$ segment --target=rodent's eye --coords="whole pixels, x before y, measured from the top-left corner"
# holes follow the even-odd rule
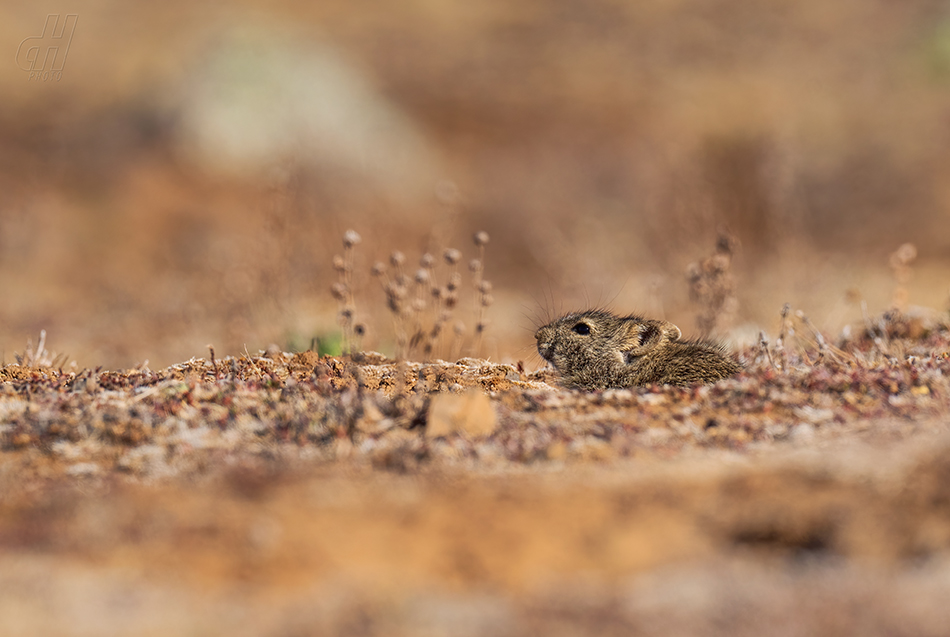
[[[572,329],[575,333],[582,335],[590,335],[590,326],[585,323],[581,322],[574,325]]]

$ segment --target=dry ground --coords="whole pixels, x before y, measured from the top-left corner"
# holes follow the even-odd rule
[[[371,354],[342,359],[304,353],[189,361],[163,370],[66,373],[50,368],[3,367],[0,484],[0,630],[4,635],[207,634],[518,635],[522,634],[871,635],[942,635],[950,619],[945,602],[950,588],[950,337],[946,327],[893,316],[880,329],[824,351],[770,347],[742,351],[747,370],[736,379],[694,389],[655,387],[588,394],[559,389],[548,371],[531,373],[481,360],[402,364]]]

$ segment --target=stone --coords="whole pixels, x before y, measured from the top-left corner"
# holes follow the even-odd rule
[[[493,433],[497,426],[497,417],[487,395],[478,390],[473,389],[460,394],[446,393],[434,395],[430,402],[426,430],[426,438],[434,438],[459,433],[474,438],[487,436]]]

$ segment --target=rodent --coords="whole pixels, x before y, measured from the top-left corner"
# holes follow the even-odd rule
[[[588,311],[568,314],[538,329],[536,333],[537,347],[540,355],[554,366],[567,387],[591,390],[639,386],[651,384],[686,385],[714,382],[734,375],[742,370],[742,365],[717,344],[699,340],[681,340],[681,329],[668,321],[649,319],[634,315],[620,317],[603,310]]]

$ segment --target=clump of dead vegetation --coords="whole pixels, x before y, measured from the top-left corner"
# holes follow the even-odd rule
[[[735,278],[731,271],[732,259],[738,243],[734,237],[726,233],[722,233],[717,240],[713,255],[689,265],[686,271],[690,299],[698,306],[699,310],[696,318],[700,336],[704,338],[715,332],[729,326],[734,320],[739,308]]]
[[[69,362],[69,355],[53,353],[46,349],[46,339],[47,335],[46,330],[41,330],[39,338],[35,348],[31,338],[28,339],[26,347],[22,354],[16,354],[15,357],[18,365],[26,367],[61,367]]]
[[[338,275],[338,281],[331,285],[331,294],[339,303],[338,320],[342,328],[343,338],[343,352],[349,352],[360,348],[360,342],[366,331],[365,325],[355,321],[356,308],[353,279],[355,246],[361,242],[361,236],[353,230],[349,230],[344,233],[343,240],[344,251],[342,256],[336,254],[333,258],[333,266]]]
[[[893,295],[892,306],[899,311],[903,312],[907,310],[909,296],[907,286],[913,276],[913,264],[917,257],[917,247],[911,243],[904,243],[895,252],[890,255],[889,262],[895,281],[895,287]]]
[[[370,270],[383,292],[386,311],[390,317],[396,356],[401,359],[417,357],[428,360],[441,355],[453,360],[466,352],[474,355],[480,352],[484,335],[489,325],[485,312],[493,303],[493,285],[484,276],[486,247],[490,240],[487,232],[479,231],[472,238],[478,255],[466,263],[470,279],[473,325],[471,332],[459,315],[465,285],[463,256],[460,250],[453,248],[443,249],[440,259],[430,252],[423,253],[414,268],[405,254],[398,250],[391,252],[387,261],[376,261]],[[343,236],[344,254],[333,257],[338,279],[330,288],[339,305],[339,321],[343,331],[344,352],[358,351],[368,328],[364,322],[356,322],[356,305],[354,287],[354,247],[361,242],[359,233],[349,229]]]

